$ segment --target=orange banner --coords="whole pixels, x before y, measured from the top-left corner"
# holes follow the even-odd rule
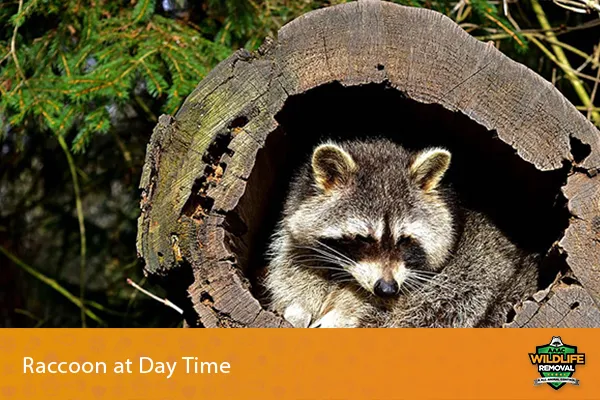
[[[154,329],[4,329],[0,331],[0,398],[5,399],[231,399],[396,399],[404,398],[473,399],[521,398],[526,399],[568,398],[600,398],[600,331],[591,329],[408,329],[370,330],[234,329],[230,330]]]

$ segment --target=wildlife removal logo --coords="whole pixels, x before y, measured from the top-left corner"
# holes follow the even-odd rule
[[[534,380],[534,385],[540,385],[546,383],[556,390],[561,389],[567,382],[578,386],[580,381],[572,377],[575,372],[576,365],[581,364],[585,364],[585,353],[577,353],[577,347],[564,344],[559,336],[553,336],[549,344],[536,347],[536,353],[529,353],[529,357],[532,364],[536,365],[541,376],[542,377]]]

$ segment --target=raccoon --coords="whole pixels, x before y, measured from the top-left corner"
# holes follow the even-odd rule
[[[296,327],[458,327],[501,326],[513,304],[538,288],[538,255],[523,252],[482,214],[459,206],[443,178],[451,162],[451,152],[442,148],[430,148],[415,153],[387,140],[379,139],[367,141],[328,142],[315,147],[311,158],[293,179],[281,220],[271,242],[269,254],[270,259],[265,285],[271,296],[271,308]]]

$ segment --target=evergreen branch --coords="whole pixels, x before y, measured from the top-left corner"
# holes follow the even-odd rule
[[[157,91],[159,96],[161,95],[163,91],[162,87],[158,81],[154,76],[151,70],[143,60],[142,59],[141,64],[143,66]]]
[[[63,52],[60,52],[61,60],[63,64],[65,72],[67,75],[67,77],[71,77],[71,72],[68,65],[66,58]]]
[[[88,80],[76,80],[71,83],[94,82],[104,82],[100,85],[95,87],[86,88],[88,89],[78,90],[77,88],[73,88],[73,91],[80,94],[88,94],[99,91],[106,88],[111,87],[118,83],[121,83],[125,77],[135,69],[139,63],[149,56],[159,51],[157,48],[146,53],[142,56],[138,58],[133,60],[129,60],[133,65],[126,69],[119,75],[114,79],[110,81]]]
[[[15,264],[25,271],[50,287],[62,295],[85,312],[88,317],[101,325],[105,325],[105,322],[91,311],[87,309],[79,299],[62,286],[54,279],[48,277],[31,266],[25,263],[0,245],[0,253],[2,253]]]
[[[79,224],[80,238],[80,291],[81,319],[82,327],[86,326],[85,316],[87,315],[84,301],[85,293],[85,281],[86,259],[86,236],[83,210],[78,180],[76,172],[75,164],[64,138],[60,135],[56,135],[58,141],[67,159],[73,182],[77,214]]]
[[[51,128],[54,124],[54,120],[51,117],[43,107],[41,107],[40,110],[40,112],[48,122],[48,124]],[[43,104],[42,102],[41,104]]]
[[[147,20],[152,14],[154,8],[155,2],[154,0],[141,0],[136,5],[133,12],[133,18],[132,25],[137,23],[143,21]]]
[[[186,79],[183,76],[182,70],[177,61],[171,52],[172,51],[169,51],[165,54],[167,54],[168,58],[172,63],[179,77],[179,81],[182,82]]]
[[[77,60],[75,64],[75,68],[79,68],[82,62],[86,61],[89,55],[92,51],[93,50],[91,46],[83,51]]]
[[[33,9],[36,4],[37,4],[38,0],[31,0],[27,5],[27,7],[23,10],[19,9],[17,13],[14,18],[14,23],[19,25],[20,26],[22,25],[25,19],[29,16]]]
[[[180,55],[181,55],[184,61],[183,63],[186,67],[192,71],[200,78],[204,77],[205,73],[202,72],[195,68],[195,66],[189,62],[189,57],[183,52],[182,52],[177,48],[171,45],[167,44],[167,46],[170,50],[174,51]],[[174,62],[179,73],[181,76],[181,68],[180,68],[172,54],[171,52],[167,53],[170,54],[173,61]]]
[[[105,52],[100,55],[98,55],[97,59],[98,61],[102,61],[108,58],[112,55],[117,52],[117,46],[114,46],[109,50]]]
[[[89,141],[89,137],[94,133],[99,132],[106,133],[110,128],[110,117],[107,112],[105,107],[100,106],[85,116],[83,125],[74,139],[73,139],[71,147],[74,152],[82,152]]]
[[[522,47],[526,46],[525,45],[522,40],[520,40],[518,36],[498,20],[488,13],[485,13],[486,18],[490,19],[490,20],[496,24],[509,35]]]
[[[53,38],[54,38],[56,32],[49,32],[47,36],[47,37],[44,38],[44,42],[42,48],[37,52],[36,57],[36,62],[41,62],[46,54],[45,50],[46,50],[51,43]]]
[[[68,127],[67,122],[69,118],[73,113],[75,110],[75,108],[70,108],[72,109],[68,109],[61,123],[58,127],[58,134],[65,133]]]
[[[35,105],[36,104],[40,103],[40,104],[44,103],[48,104],[53,107],[56,112],[60,111],[61,107],[50,99],[40,98],[36,98],[36,99],[33,104]]]

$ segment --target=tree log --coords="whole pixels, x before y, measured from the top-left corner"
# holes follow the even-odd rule
[[[324,135],[346,137],[387,136],[408,146],[445,145],[454,153],[456,186],[468,204],[487,212],[519,245],[549,254],[544,262],[546,285],[552,282],[558,271],[573,273],[573,280],[551,288],[552,297],[524,302],[510,326],[600,326],[600,174],[600,134],[551,84],[526,67],[509,59],[492,45],[479,42],[441,13],[373,0],[364,0],[316,10],[287,24],[254,54],[241,49],[218,65],[194,90],[175,117],[162,116],[151,137],[141,180],[142,197],[137,246],[147,274],[166,286],[171,300],[184,308],[187,326],[216,327],[286,327],[290,324],[267,310],[259,279],[265,267],[264,249],[278,216],[292,172]]]

